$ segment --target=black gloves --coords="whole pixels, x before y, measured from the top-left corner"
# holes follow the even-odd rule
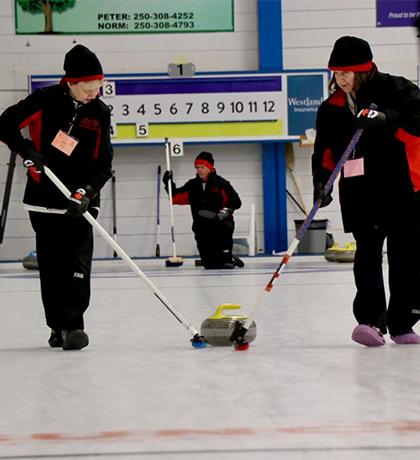
[[[231,216],[233,212],[232,211],[231,209],[224,207],[226,208],[221,209],[216,215],[216,218],[222,221]]]
[[[320,208],[328,206],[333,200],[331,193],[331,192],[325,194],[324,191],[325,184],[321,182],[317,182],[314,186],[314,202],[320,201]]]
[[[173,179],[173,174],[172,170],[166,170],[164,174],[162,180],[166,188],[168,185],[169,181]]]
[[[370,129],[370,128],[374,129],[379,128],[384,126],[386,122],[386,114],[382,112],[372,109],[366,108],[363,109],[357,114],[356,123],[357,128]]]
[[[43,158],[41,154],[36,150],[32,142],[28,139],[24,139],[24,141],[18,152],[23,158],[23,164],[28,170],[29,174],[35,182],[39,184],[41,180],[41,175],[44,171],[43,162]]]
[[[176,186],[174,182],[173,181],[173,174],[172,170],[166,170],[164,174],[162,180],[163,181],[166,192],[169,193],[169,188],[168,190],[169,183],[171,184],[171,188],[172,194],[174,194],[176,190]]]
[[[23,163],[24,167],[28,169],[28,173],[38,185],[41,181],[41,176],[43,169],[43,167],[41,171],[34,163],[32,160],[26,159]]]
[[[90,202],[98,193],[90,186],[86,186],[85,189],[80,188],[73,192],[69,199],[70,201],[68,206],[67,213],[70,217],[75,218],[80,216],[88,209]]]
[[[29,169],[29,168],[34,166],[38,172],[38,174],[44,172],[43,163],[44,157],[34,148],[33,142],[28,139],[25,139],[23,144],[18,153],[20,153],[24,160],[24,166]]]

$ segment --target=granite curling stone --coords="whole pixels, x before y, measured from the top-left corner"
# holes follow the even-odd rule
[[[36,251],[31,251],[27,256],[23,258],[22,263],[22,264],[25,269],[32,270],[38,270],[38,266],[37,255]]]
[[[354,262],[355,253],[356,249],[356,243],[347,243],[344,247],[340,247],[339,243],[334,243],[334,245],[327,249],[324,255],[325,259],[330,262]]]
[[[202,322],[201,327],[201,333],[206,339],[208,344],[215,346],[231,346],[232,342],[229,340],[237,321],[240,321],[243,325],[246,321],[248,316],[240,315],[225,315],[223,310],[236,310],[240,308],[240,305],[236,304],[223,304],[218,306],[214,314]],[[256,336],[256,325],[253,320],[244,338],[249,342],[255,341]]]

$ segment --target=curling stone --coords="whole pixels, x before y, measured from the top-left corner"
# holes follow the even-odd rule
[[[339,243],[334,243],[331,247],[326,250],[324,256],[327,261],[332,262],[354,262],[355,253],[356,249],[356,243],[347,243],[344,247],[340,247]]]
[[[23,258],[22,263],[22,264],[25,269],[32,270],[38,270],[38,266],[37,255],[36,251],[31,251],[28,255]]]
[[[330,262],[336,262],[337,253],[340,247],[338,243],[334,243],[332,246],[327,249],[326,250],[324,254],[325,259]]]
[[[350,263],[354,262],[356,247],[356,243],[354,242],[352,243],[347,243],[344,248],[340,248],[336,255],[336,260],[337,262],[346,263]]]
[[[223,310],[236,310],[240,308],[240,305],[236,304],[221,304],[216,310],[214,314],[201,323],[201,333],[207,340],[208,344],[215,346],[231,346],[232,344],[229,339],[234,329],[236,321],[240,321],[241,323],[245,323],[247,319],[247,316],[241,315],[225,315]],[[245,336],[247,342],[251,342],[255,340],[256,336],[256,325],[253,320]]]

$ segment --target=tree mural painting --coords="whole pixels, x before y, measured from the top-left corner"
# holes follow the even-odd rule
[[[16,0],[24,12],[25,11],[29,12],[32,14],[37,14],[41,13],[44,14],[45,22],[44,33],[54,33],[53,28],[53,19],[52,21],[53,12],[57,12],[61,13],[74,6],[76,1],[77,0]]]

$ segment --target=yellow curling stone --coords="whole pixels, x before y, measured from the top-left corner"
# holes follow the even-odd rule
[[[356,242],[348,243],[343,247],[340,247],[338,243],[336,243],[332,246],[326,250],[324,256],[327,261],[332,262],[340,262],[344,263],[348,262],[352,263],[354,260],[356,249]]]
[[[231,346],[232,344],[229,339],[235,327],[236,321],[240,321],[243,325],[246,321],[248,316],[240,315],[225,315],[223,310],[236,310],[240,309],[240,304],[223,304],[218,306],[214,314],[201,323],[201,333],[207,340],[210,345],[217,346]],[[253,320],[244,338],[249,342],[255,341],[256,336],[256,325]]]

